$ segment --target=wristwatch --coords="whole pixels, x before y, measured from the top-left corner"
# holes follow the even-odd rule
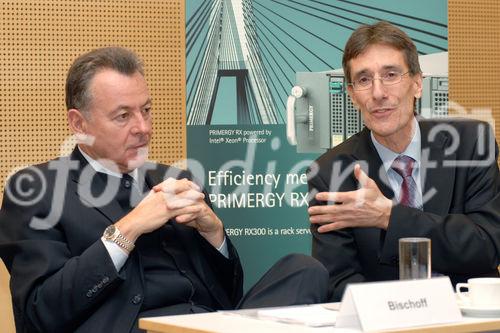
[[[104,230],[103,237],[105,240],[114,242],[115,243],[130,253],[135,247],[134,243],[133,243],[122,235],[117,227],[113,224],[111,224]]]

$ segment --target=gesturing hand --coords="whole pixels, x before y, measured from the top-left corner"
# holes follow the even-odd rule
[[[383,195],[375,182],[365,174],[358,163],[354,168],[354,175],[361,187],[357,190],[348,192],[320,192],[315,195],[316,201],[328,201],[330,204],[313,206],[309,207],[308,212],[310,216],[310,222],[314,224],[319,224],[318,232],[322,233],[349,227],[375,227],[383,229],[387,229],[392,206],[392,201]]]

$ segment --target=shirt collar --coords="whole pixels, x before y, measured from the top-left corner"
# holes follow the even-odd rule
[[[377,141],[372,132],[370,132],[371,138],[372,141],[383,163],[386,172],[390,169],[395,158],[400,155],[404,155],[408,156],[412,158],[416,161],[416,166],[418,167],[420,163],[421,155],[421,134],[419,124],[415,117],[413,120],[415,124],[415,132],[413,136],[411,141],[404,151],[400,154],[393,151],[383,145]]]
[[[107,174],[115,177],[122,178],[122,174],[110,170],[104,166],[98,161],[94,159],[87,154],[78,146],[79,151],[96,172],[99,172]],[[137,183],[138,177],[138,169],[134,169],[134,170],[128,173]]]

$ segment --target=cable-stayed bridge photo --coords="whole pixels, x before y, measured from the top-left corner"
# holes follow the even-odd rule
[[[348,37],[359,25],[384,19],[402,28],[415,41],[420,55],[447,51],[447,11],[439,12],[429,10],[425,4],[443,0],[424,0],[414,4],[405,1],[403,10],[400,0],[373,0],[359,1],[337,0],[186,0],[186,105],[188,125],[255,124],[284,124],[286,117],[286,99],[295,83],[295,72],[322,71],[340,68],[343,48]]]

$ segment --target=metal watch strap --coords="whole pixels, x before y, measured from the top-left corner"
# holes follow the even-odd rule
[[[108,226],[105,230],[103,234],[105,240],[113,242],[125,250],[129,252],[131,252],[135,247],[135,245],[129,240],[122,235],[120,231],[114,224]]]
[[[118,232],[113,240],[115,243],[129,252],[131,252],[135,247],[135,246],[132,242],[127,239],[121,234],[117,228]]]

